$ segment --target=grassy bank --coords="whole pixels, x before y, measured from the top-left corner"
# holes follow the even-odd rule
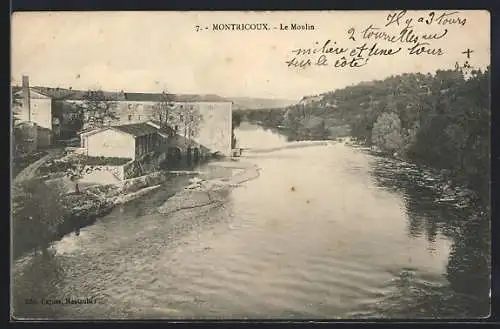
[[[15,156],[12,162],[13,163],[12,170],[12,176],[15,177],[24,169],[33,163],[40,159],[46,155],[47,155],[47,152],[43,151],[39,151],[37,152],[20,156]]]
[[[148,175],[130,179],[114,185],[97,185],[86,189],[77,194],[73,193],[67,194],[65,188],[55,184],[48,185],[42,180],[32,180],[23,182],[15,187],[13,202],[13,243],[14,259],[28,252],[46,249],[50,244],[73,232],[92,224],[99,218],[108,214],[116,205],[128,202],[150,192],[169,179],[170,175],[164,172],[155,172]]]

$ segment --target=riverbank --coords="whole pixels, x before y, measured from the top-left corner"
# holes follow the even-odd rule
[[[31,209],[36,217],[32,220],[48,222],[40,228],[48,232],[39,232],[33,231],[31,221],[19,217],[24,215],[13,213],[13,219],[15,224],[14,237],[15,244],[14,251],[15,260],[28,252],[33,251],[41,247],[40,243],[52,244],[72,232],[78,233],[81,228],[91,225],[97,220],[111,212],[115,206],[129,202],[154,191],[170,180],[183,181],[180,183],[187,186],[189,171],[182,175],[165,172],[154,172],[147,175],[123,181],[117,184],[99,185],[90,186],[79,193],[62,194],[57,202],[63,212],[58,220],[58,224],[49,228],[50,219],[44,219],[45,214],[37,214],[44,209]],[[59,183],[54,182],[47,187],[57,192]],[[38,239],[28,238],[34,234],[43,234],[45,239]],[[40,204],[34,206],[39,208]]]
[[[231,187],[234,187],[246,181],[257,178],[259,174],[258,168],[249,164],[237,162],[219,162],[208,163],[205,171],[159,171],[131,179],[125,180],[116,184],[96,185],[85,188],[79,193],[69,193],[63,196],[60,200],[67,210],[49,239],[49,245],[72,233],[78,234],[80,229],[92,224],[100,218],[110,213],[117,205],[121,205],[146,195],[162,187],[168,180],[176,180],[175,186],[181,186],[179,190],[173,188],[171,201],[167,201],[164,206],[159,209],[159,213],[165,213],[173,212],[205,202],[213,203]],[[40,247],[39,244],[27,242],[16,248],[14,258],[18,258],[24,254]],[[189,184],[192,176],[199,176],[204,184],[202,189],[192,189]],[[15,230],[24,230],[21,226]],[[231,172],[239,171],[234,176]]]
[[[443,197],[437,198],[436,202],[456,202],[458,208],[462,208],[469,203],[474,203],[482,208],[488,213],[490,210],[490,199],[489,192],[480,187],[476,187],[473,180],[464,173],[459,172],[446,169],[441,169],[427,163],[422,159],[410,156],[403,151],[395,152],[386,152],[375,147],[369,142],[351,137],[342,137],[336,138],[332,137],[315,139],[310,135],[293,132],[293,136],[289,136],[286,128],[280,127],[272,127],[268,124],[261,122],[260,126],[266,129],[278,132],[285,135],[296,143],[301,141],[313,143],[332,142],[340,142],[352,147],[358,148],[374,156],[383,158],[403,164],[416,167],[412,174],[421,176],[423,181],[428,181],[432,190]],[[436,177],[432,181],[430,177]]]
[[[396,166],[406,169],[400,171],[408,177],[419,177],[419,181],[426,182],[425,187],[431,190],[441,196],[434,201],[441,203],[454,203],[457,208],[464,208],[468,205],[474,204],[477,207],[481,207],[486,212],[490,212],[489,195],[485,195],[474,188],[466,177],[450,170],[437,168],[409,156],[403,152],[384,152],[374,148],[368,143],[364,143],[360,141],[351,141],[350,145],[363,149],[363,151],[377,157],[385,159],[392,162]]]

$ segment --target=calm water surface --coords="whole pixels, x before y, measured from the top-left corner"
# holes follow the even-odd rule
[[[220,205],[176,211],[167,215],[157,212],[169,197],[169,186],[119,208],[89,227],[82,229],[79,236],[69,235],[54,245],[55,256],[48,259],[24,257],[14,266],[14,293],[19,316],[61,318],[270,318],[293,319],[304,318],[453,317],[484,316],[489,313],[488,241],[489,227],[464,200],[446,200],[429,187],[440,186],[439,179],[403,162],[372,156],[363,150],[338,143],[288,142],[285,136],[244,124],[236,133],[241,145],[252,148],[240,161],[257,164],[261,176],[232,189]],[[22,298],[53,299],[66,297],[95,298],[97,304],[81,305],[25,305]]]

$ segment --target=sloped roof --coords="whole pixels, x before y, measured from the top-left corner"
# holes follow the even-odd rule
[[[51,98],[55,100],[83,100],[89,91],[81,90],[76,90],[65,88],[59,88],[45,87],[35,86],[30,88],[30,90],[46,96]],[[103,94],[106,99],[113,100],[123,100],[124,96],[119,92],[108,92],[104,91]],[[19,86],[12,86],[12,90],[15,94],[23,89]]]
[[[76,133],[79,135],[84,135],[82,136],[89,135],[102,131],[101,130],[103,129],[95,128],[91,128],[87,129],[81,130]]]
[[[111,128],[128,134],[137,137],[143,136],[151,134],[158,132],[158,129],[146,123],[135,123],[137,124],[132,124],[113,126]]]
[[[131,101],[143,101],[160,102],[164,100],[164,98],[163,94],[159,93],[124,93],[124,100]]]
[[[155,120],[151,120],[145,123],[149,125],[150,125],[157,129],[159,133],[168,134],[175,133],[175,131],[172,127],[161,124],[161,122]]]
[[[30,88],[30,98],[46,99],[50,99],[51,97],[46,95],[45,93],[39,91],[39,90],[32,88]],[[13,87],[13,94],[18,96],[22,96],[22,90],[15,90]]]

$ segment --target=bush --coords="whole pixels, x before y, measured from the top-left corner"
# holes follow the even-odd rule
[[[69,208],[65,206],[63,201],[64,189],[60,186],[55,185],[49,186],[40,180],[24,181],[14,186],[13,195],[13,209],[12,213],[13,219],[13,244],[14,254],[19,254],[30,249],[38,247],[47,247],[52,240],[57,234],[59,226],[64,222],[64,218],[69,214]]]
[[[45,175],[50,173],[54,173],[65,172],[71,169],[73,166],[70,162],[59,160],[52,160],[54,161],[49,161],[40,167],[38,170],[41,175]]]
[[[31,164],[35,162],[40,159],[47,154],[47,152],[41,151],[42,152],[37,152],[21,156],[15,157],[13,161],[13,175],[15,176],[20,172]]]
[[[372,134],[372,143],[383,151],[388,152],[393,152],[398,150],[402,148],[403,144],[403,139],[401,135],[401,122],[397,114],[393,113],[382,113],[378,118],[373,127]]]

